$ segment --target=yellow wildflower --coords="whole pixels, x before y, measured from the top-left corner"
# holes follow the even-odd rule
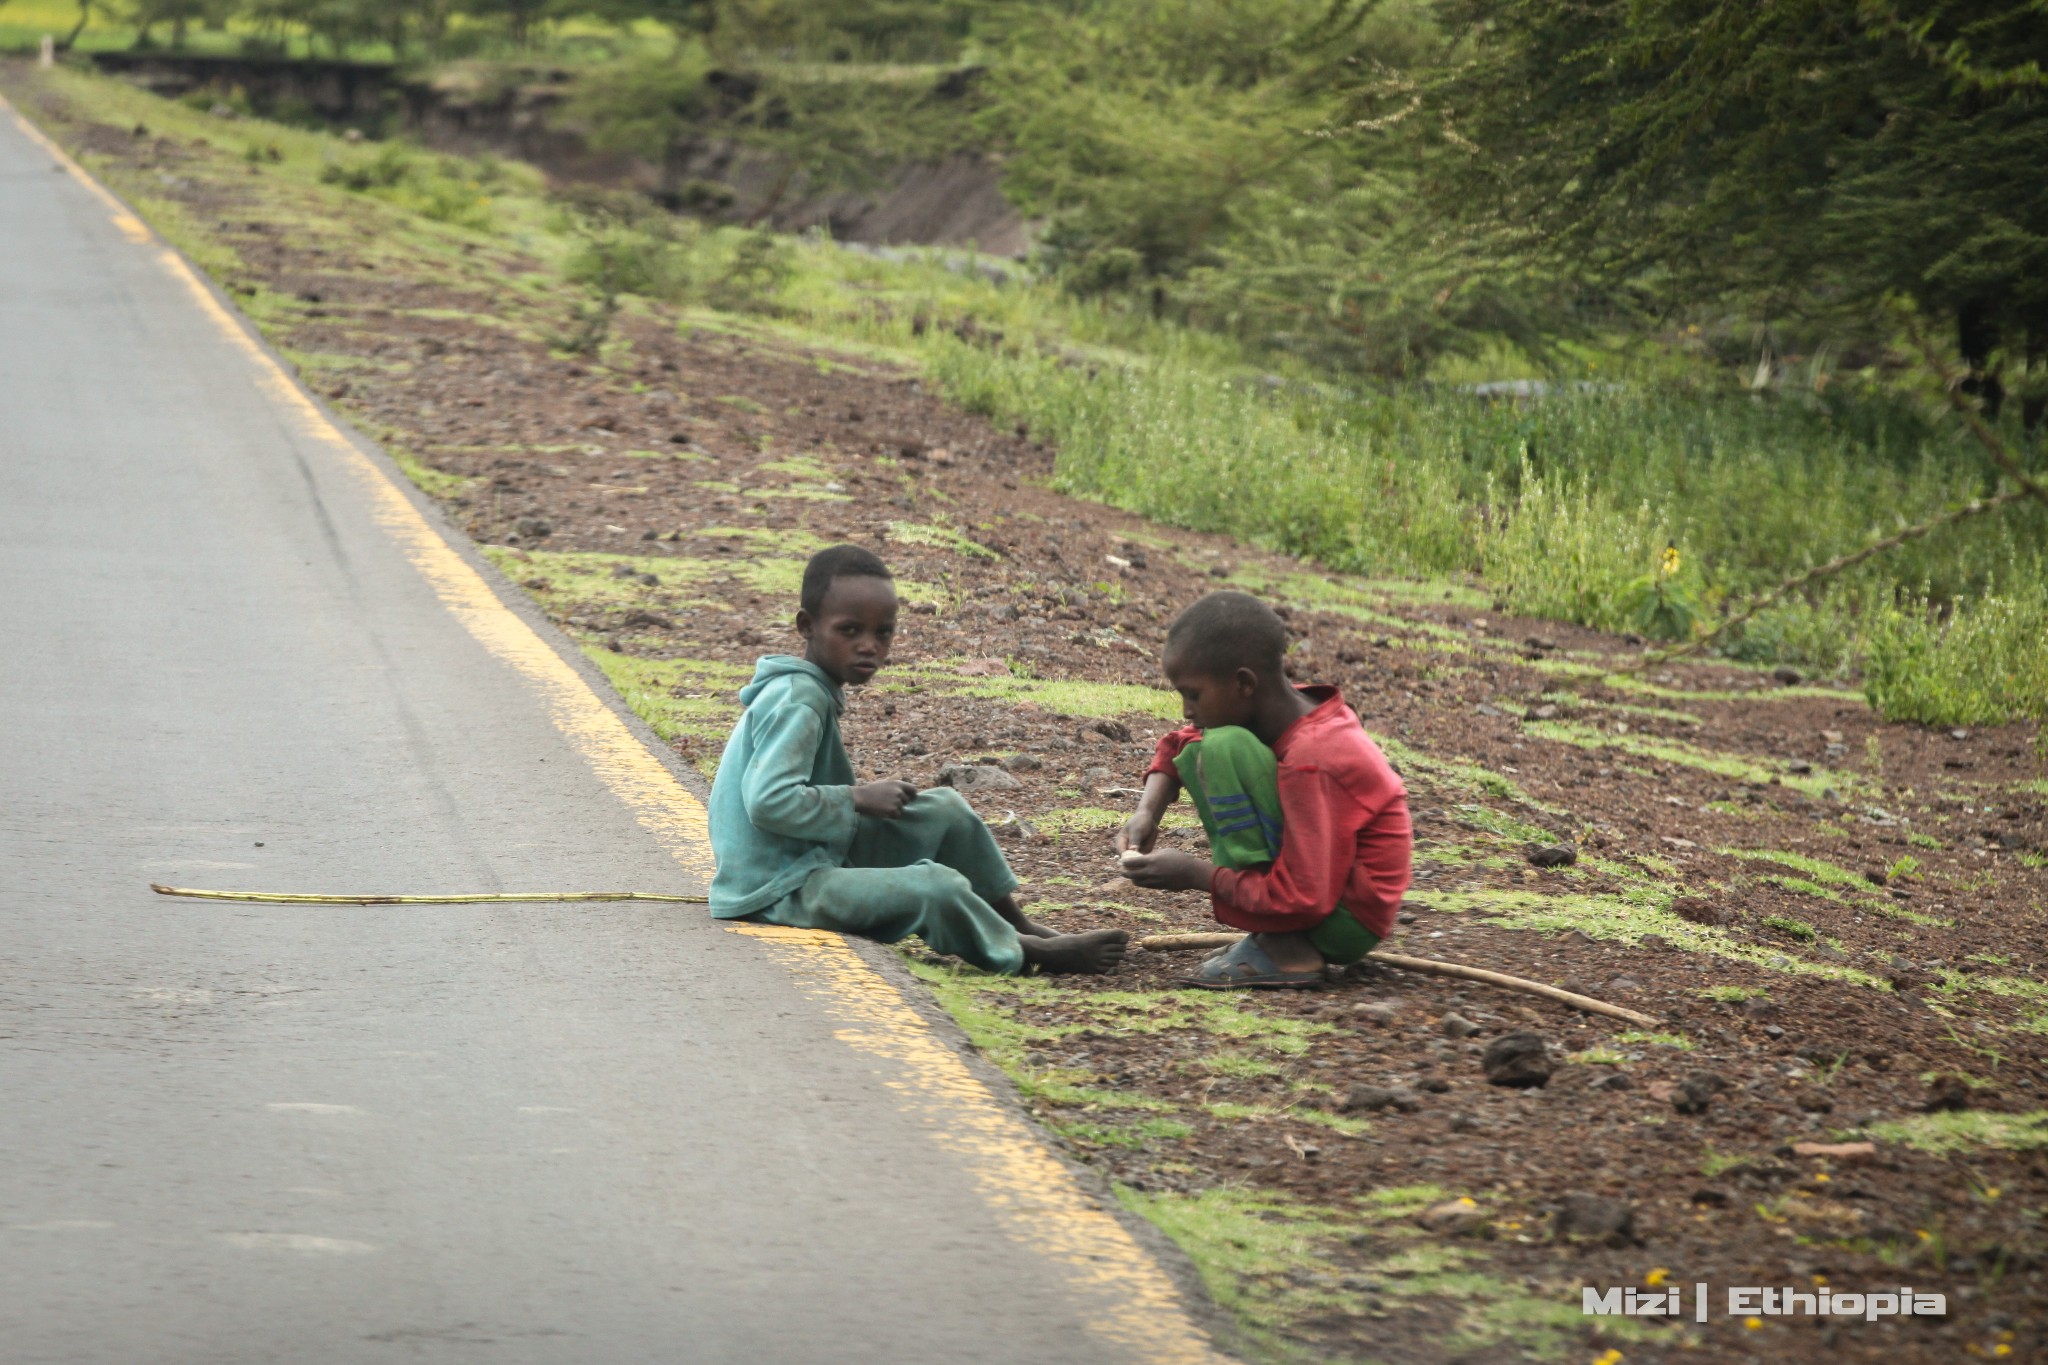
[[[1667,577],[1675,575],[1680,566],[1680,555],[1674,544],[1668,544],[1660,559],[1660,569],[1662,574]]]
[[[1669,1279],[1670,1273],[1668,1269],[1661,1267],[1657,1267],[1649,1271],[1645,1277],[1645,1284],[1649,1287],[1659,1287]]]
[[[1749,1330],[1758,1330],[1764,1325],[1762,1319],[1758,1317],[1753,1316],[1745,1318],[1744,1323],[1745,1328]]]

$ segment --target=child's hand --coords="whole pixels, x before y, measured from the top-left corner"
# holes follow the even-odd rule
[[[1163,850],[1156,852],[1122,856],[1120,871],[1137,886],[1167,890],[1209,890],[1214,867],[1207,861],[1176,850]]]
[[[905,780],[885,780],[854,786],[851,793],[857,814],[883,819],[895,819],[900,817],[904,808],[918,793],[915,785]]]
[[[1115,849],[1120,854],[1127,851],[1150,853],[1159,832],[1160,816],[1156,811],[1141,809],[1132,814],[1117,831],[1115,838]]]

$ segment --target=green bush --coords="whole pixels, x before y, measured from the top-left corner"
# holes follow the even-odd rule
[[[2021,720],[2048,723],[2048,587],[2038,577],[2010,591],[1956,602],[1946,614],[1930,608],[1924,596],[1885,606],[1871,614],[1864,688],[1871,704],[1889,718],[1947,725],[1993,724]]]

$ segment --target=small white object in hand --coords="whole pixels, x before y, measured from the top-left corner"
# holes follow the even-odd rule
[[[1142,860],[1145,856],[1142,852],[1134,849],[1126,849],[1120,853],[1120,862],[1127,867],[1138,861]]]

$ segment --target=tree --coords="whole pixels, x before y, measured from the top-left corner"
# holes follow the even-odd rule
[[[1950,322],[1993,410],[2007,381],[2025,388],[2028,421],[2039,422],[2048,392],[2048,160],[2048,87],[2038,61],[2048,49],[2048,7],[2022,0],[1973,5],[1942,0],[1586,0],[1446,0],[1441,12],[1461,51],[1430,88],[1430,127],[1469,153],[1432,188],[1440,205],[1535,233],[1551,250],[1660,308],[1740,295],[1768,313],[1872,314],[1885,295],[1900,293]],[[1359,110],[1384,106],[1389,95],[1363,80],[1354,91]]]

